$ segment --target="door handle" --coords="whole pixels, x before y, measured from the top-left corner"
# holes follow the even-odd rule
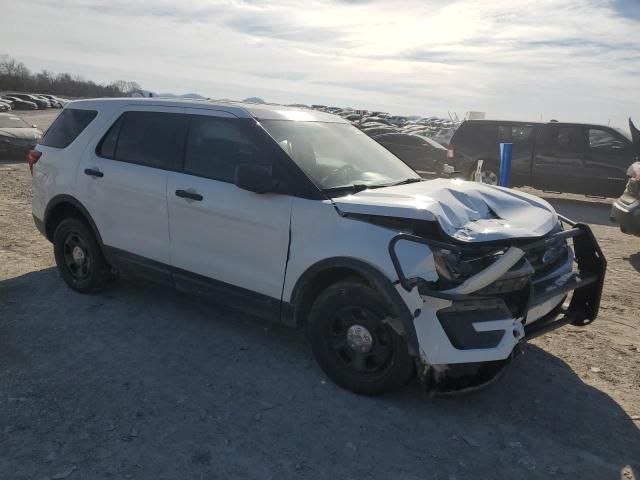
[[[102,178],[104,175],[104,173],[96,169],[90,169],[88,168],[84,170],[84,173],[87,175],[99,178]]]
[[[184,198],[193,200],[197,201],[201,201],[203,200],[203,196],[197,193],[187,191],[183,190],[175,190],[175,195],[181,198]]]

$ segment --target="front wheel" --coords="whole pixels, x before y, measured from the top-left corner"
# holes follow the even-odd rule
[[[325,374],[337,384],[355,393],[373,395],[392,389],[406,382],[412,373],[413,365],[405,340],[392,329],[384,320],[392,315],[391,310],[376,291],[365,285],[356,282],[344,281],[328,287],[316,300],[310,313],[308,327],[312,349],[315,357]]]

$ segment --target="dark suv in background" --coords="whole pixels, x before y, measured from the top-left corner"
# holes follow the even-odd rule
[[[453,136],[448,147],[448,161],[442,171],[472,180],[479,160],[483,160],[482,179],[484,183],[497,184],[499,171],[499,143],[513,143],[513,151],[510,186],[532,186],[538,189],[592,195],[617,197],[624,190],[627,179],[626,170],[636,157],[634,146],[630,138],[622,131],[607,126],[586,124],[552,122],[548,123],[483,120],[464,121]]]

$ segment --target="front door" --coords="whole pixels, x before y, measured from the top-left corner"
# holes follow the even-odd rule
[[[257,194],[238,188],[234,183],[235,167],[242,164],[271,164],[271,160],[255,134],[255,121],[248,119],[241,119],[222,111],[188,108],[189,127],[184,152],[183,171],[169,173],[167,192],[171,243],[171,263],[175,270],[174,277],[179,289],[203,292],[206,296],[223,298],[225,302],[234,301],[251,310],[273,310],[265,313],[278,315],[287,259],[292,197],[276,193]]]
[[[612,129],[598,126],[589,126],[588,131],[589,148],[585,163],[585,180],[591,194],[616,197],[623,193],[628,179],[626,173],[629,166],[634,160],[634,149],[632,143],[620,133]]]

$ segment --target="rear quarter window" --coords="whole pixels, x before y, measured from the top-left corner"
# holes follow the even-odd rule
[[[40,141],[41,145],[58,148],[65,148],[72,143],[89,124],[93,121],[97,114],[96,110],[88,110],[68,108],[62,111]]]

